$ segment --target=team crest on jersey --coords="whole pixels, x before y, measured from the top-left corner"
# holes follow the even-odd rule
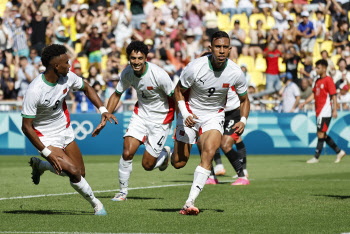
[[[229,83],[223,83],[222,89],[223,88],[229,88]]]
[[[67,89],[66,87],[63,91],[63,94],[67,93]]]
[[[324,88],[324,84],[321,84],[320,87],[322,90]]]
[[[153,90],[153,86],[147,86],[147,90]]]

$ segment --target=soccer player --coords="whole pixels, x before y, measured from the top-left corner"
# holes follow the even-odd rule
[[[177,124],[176,137],[174,151],[171,158],[172,164],[177,169],[185,166],[189,158],[192,145],[195,143],[199,134],[199,139],[197,143],[199,149],[201,153],[201,161],[194,173],[194,179],[189,196],[184,206],[180,211],[180,214],[187,215],[196,215],[200,212],[194,205],[195,200],[203,188],[210,173],[213,156],[220,145],[222,135],[224,131],[223,127],[225,118],[224,109],[228,91],[232,85],[238,93],[241,104],[242,117],[240,122],[236,123],[233,127],[238,134],[242,134],[249,114],[250,103],[247,94],[247,87],[245,78],[243,73],[238,65],[228,59],[231,49],[229,35],[221,30],[213,34],[209,48],[213,55],[198,58],[186,66],[175,89],[175,98],[178,103],[178,107],[181,114],[178,115]]]
[[[41,175],[47,170],[62,176],[68,176],[72,187],[88,201],[94,209],[96,215],[105,215],[107,214],[102,203],[95,197],[90,186],[85,179],[85,169],[83,159],[79,147],[75,141],[74,133],[70,123],[70,118],[65,99],[68,93],[72,89],[78,89],[82,90],[95,106],[99,108],[103,119],[108,119],[111,123],[113,119],[116,123],[117,119],[111,114],[107,110],[92,87],[75,74],[69,71],[70,67],[66,48],[62,45],[54,44],[46,47],[43,51],[41,59],[43,64],[46,68],[45,72],[34,79],[28,87],[23,103],[22,115],[23,119],[22,126],[22,130],[34,146],[47,161],[43,161],[35,157],[31,158],[30,163],[32,170],[32,177],[34,184],[39,184]]]
[[[135,105],[134,112],[132,116],[126,133],[124,137],[123,153],[119,163],[119,176],[120,192],[115,195],[112,201],[122,201],[126,200],[128,192],[128,183],[132,169],[132,162],[134,155],[141,144],[145,143],[145,150],[142,161],[142,166],[148,171],[158,168],[161,172],[166,169],[168,165],[170,150],[168,146],[164,146],[171,127],[171,123],[174,118],[175,103],[172,98],[174,91],[174,85],[169,76],[164,70],[154,64],[146,61],[147,55],[149,51],[147,46],[143,42],[135,41],[129,44],[126,50],[130,65],[124,69],[121,75],[121,79],[116,88],[116,92],[111,95],[106,108],[112,112],[117,105],[123,92],[131,86],[136,89],[138,101]],[[107,120],[105,117],[91,135],[95,136],[99,134],[106,124]]]
[[[328,62],[323,59],[316,61],[316,72],[319,77],[316,81],[313,89],[313,93],[305,100],[305,102],[299,105],[300,110],[304,105],[310,102],[315,99],[316,118],[317,126],[317,134],[318,140],[316,148],[314,157],[307,161],[307,163],[318,163],[320,155],[322,151],[324,143],[325,142],[337,153],[337,157],[334,163],[339,163],[344,156],[345,156],[345,152],[338,147],[331,137],[326,134],[329,125],[332,117],[335,118],[337,117],[337,105],[336,88],[332,78],[329,76],[327,76],[327,72]],[[333,102],[333,111],[332,108],[331,99]]]
[[[233,127],[235,123],[240,122],[241,117],[240,112],[240,101],[236,92],[234,86],[232,86],[229,91],[227,97],[227,102],[225,108],[225,114],[224,133],[220,143],[221,148],[231,164],[235,170],[237,174],[238,178],[232,185],[249,185],[249,181],[246,176],[244,170],[243,165],[243,161],[246,156],[246,149],[240,135],[236,133]],[[213,173],[212,172],[205,184],[217,184],[218,182]],[[217,151],[214,156],[214,159],[218,160],[218,157],[220,157],[220,152]],[[236,151],[232,148],[235,143],[238,151]]]

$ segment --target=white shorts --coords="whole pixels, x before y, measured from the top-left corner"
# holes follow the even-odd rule
[[[144,120],[134,113],[131,118],[129,125],[124,138],[128,136],[132,137],[144,143],[147,152],[151,154],[153,157],[158,158],[163,148],[169,133],[171,127],[171,123],[167,124],[157,124]]]
[[[198,137],[205,132],[211,130],[218,130],[223,136],[224,129],[225,115],[223,111],[214,115],[202,116],[198,116],[197,115],[198,119],[196,119],[197,123],[194,127],[190,128],[186,126],[181,114],[178,115],[176,130],[176,140],[182,142],[191,144],[195,144],[197,140]]]
[[[58,148],[65,149],[75,138],[74,132],[72,126],[70,125],[69,127],[60,132],[56,133],[53,135],[47,135],[39,137],[39,138],[43,144],[47,147],[49,146],[53,146]]]

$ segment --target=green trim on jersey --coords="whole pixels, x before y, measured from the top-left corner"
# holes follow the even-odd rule
[[[42,79],[44,82],[45,83],[50,86],[53,87],[56,85],[57,85],[58,81],[56,83],[52,83],[46,80],[45,75],[44,77],[44,72],[42,75]]]
[[[247,94],[247,91],[243,92],[245,93],[239,94],[237,95],[242,96],[243,96]]]
[[[116,90],[115,91],[116,93],[120,95],[122,95],[122,91],[121,93]]]
[[[181,88],[185,89],[189,89],[188,88],[183,86],[181,82],[182,81],[179,81]]]
[[[85,83],[83,79],[81,80],[83,80],[82,87],[78,90],[83,90],[84,89],[84,85]]]
[[[208,55],[208,60],[210,69],[217,72],[223,71],[227,66],[228,62],[228,59],[226,59],[226,62],[224,67],[220,69],[214,69],[211,63],[210,57],[211,59],[212,55],[210,55],[209,57]]]
[[[146,74],[148,70],[148,66],[149,66],[147,62],[145,63],[146,65],[146,69],[144,73],[140,76],[138,76],[134,71],[134,75],[139,78],[141,78]]]
[[[34,114],[34,116],[30,115],[27,115],[21,114],[22,117],[27,118],[31,118],[32,119],[36,117]]]
[[[172,90],[168,96],[170,97],[174,94],[174,90]]]

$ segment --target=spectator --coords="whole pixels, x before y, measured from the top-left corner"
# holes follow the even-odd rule
[[[342,84],[350,84],[350,72],[346,70],[346,68],[347,64],[345,59],[340,59],[338,62],[339,70],[337,70],[333,78],[335,84],[337,89],[339,89]]]
[[[261,92],[254,95],[254,98],[258,98],[268,94],[273,94],[271,93],[278,92],[281,88],[281,84],[279,76],[278,58],[282,56],[281,52],[275,47],[277,47],[276,43],[273,39],[269,44],[267,48],[265,48],[263,55],[266,60],[267,64],[266,75],[266,86],[265,90]]]
[[[289,28],[288,21],[289,13],[285,8],[284,4],[279,2],[276,11],[271,12],[275,20],[275,26],[277,27],[279,36],[283,37],[282,36],[284,31],[285,30]]]
[[[266,32],[263,28],[263,23],[261,20],[257,20],[257,29],[255,30],[251,29],[249,34],[251,39],[251,43],[249,49],[249,54],[255,59],[257,54],[262,54],[265,46],[266,40]]]
[[[0,75],[0,85],[1,89],[0,89],[3,93],[3,100],[15,100],[17,99],[17,95],[15,90],[14,88],[15,84],[15,80],[10,76],[10,68],[1,64],[0,65],[0,71],[2,71],[2,75]]]
[[[192,60],[195,59],[195,55],[198,54],[199,50],[199,41],[196,41],[195,39],[195,35],[192,30],[193,29],[187,29],[186,36],[185,34],[186,46],[186,57],[189,57],[191,61]]]
[[[212,34],[219,30],[218,27],[218,19],[217,14],[218,10],[214,4],[214,2],[213,1],[209,1],[208,4],[208,6],[205,12],[205,14],[203,18],[203,24],[205,28],[205,32],[208,37],[211,38]]]
[[[40,55],[42,50],[46,45],[46,30],[47,26],[52,18],[52,16],[48,17],[43,17],[41,12],[37,11],[31,21],[30,25],[32,29],[31,40],[31,45],[37,50]],[[50,6],[50,9],[52,9],[52,6]]]
[[[311,94],[312,92],[312,88],[309,82],[309,79],[305,78],[304,77],[301,81],[300,94],[300,99],[304,100],[308,98]]]
[[[106,9],[103,4],[99,3],[97,6],[97,11],[92,10],[91,12],[94,17],[92,23],[101,25],[105,23],[107,24],[109,19],[107,15]]]
[[[259,0],[258,5],[259,12],[262,12],[265,16],[267,18],[273,7],[273,1],[271,0]]]
[[[232,16],[237,13],[236,5],[236,1],[234,0],[219,0],[220,4],[220,9],[221,13],[225,15],[229,13],[230,15],[230,20]]]
[[[30,51],[28,59],[28,62],[36,68],[38,69],[41,62],[41,57],[37,55],[39,54],[35,48],[31,48]]]
[[[76,35],[76,39],[81,41],[83,45],[85,42],[86,38],[84,38],[85,36],[85,32],[88,27],[89,24],[92,20],[92,16],[90,16],[88,12],[89,8],[90,7],[86,4],[81,4],[79,8],[79,12],[76,15],[76,30],[77,34]]]
[[[10,105],[0,105],[0,112],[9,112],[11,109]],[[4,99],[4,94],[3,90],[0,89],[0,102],[6,99]]]
[[[305,59],[305,61],[301,63],[304,65],[304,66],[305,67],[300,69],[300,73],[303,79],[304,78],[311,78],[311,74],[310,74],[313,69],[313,63],[312,58],[311,56],[307,56]]]
[[[299,24],[298,29],[298,35],[301,36],[301,51],[305,52],[306,53],[312,54],[314,49],[314,45],[316,41],[315,32],[313,24],[308,18],[309,16],[309,12],[307,11],[303,11],[301,14],[302,18],[302,22]]]
[[[29,56],[29,50],[27,41],[28,41],[25,30],[23,30],[21,17],[20,19],[19,17],[15,18],[15,26],[12,30],[13,38],[12,36],[13,43],[12,47],[14,51],[14,52],[18,54],[18,56],[24,56],[28,58]]]
[[[201,16],[199,11],[195,5],[189,4],[188,5],[189,7],[187,11],[186,12],[186,18],[188,22],[188,28],[192,29],[195,35],[196,35],[195,39],[199,41],[203,33],[201,26],[202,26],[202,22],[200,18]]]
[[[283,40],[285,44],[290,43],[294,45],[295,47],[297,40],[297,36],[298,30],[296,26],[295,28],[294,17],[290,15],[289,14],[288,21],[289,28],[284,31],[283,36]]]
[[[89,69],[89,75],[87,80],[90,85],[93,86],[93,85],[97,80],[100,84],[105,85],[105,81],[104,81],[102,76],[99,71],[96,67],[97,66],[91,66]]]
[[[25,95],[28,86],[34,78],[38,75],[38,71],[35,68],[35,67],[28,63],[28,59],[23,56],[19,58],[19,67],[18,64],[15,68],[15,80],[16,78],[15,88],[19,90],[18,93],[18,99],[21,101]]]
[[[237,13],[240,14],[245,13],[248,18],[249,18],[252,13],[252,12],[254,8],[254,6],[252,2],[254,0],[239,0],[237,8]]]
[[[99,97],[104,104],[105,102],[105,92],[106,91],[102,90],[102,88],[101,84],[97,81],[95,81],[93,85],[92,86],[92,87],[96,92]]]
[[[235,20],[234,24],[234,28],[230,33],[229,31],[229,35],[231,39],[231,44],[232,48],[231,50],[230,59],[231,59],[236,62],[239,56],[242,52],[243,47],[246,36],[246,34],[244,30],[240,28],[240,24],[239,20]]]
[[[166,22],[167,27],[171,28],[175,28],[178,24],[179,21],[182,21],[183,23],[183,19],[184,18],[180,17],[179,12],[179,10],[176,6],[172,8],[171,13],[171,17],[168,18],[164,17],[164,12],[163,15],[164,19],[168,20]]]
[[[57,27],[57,28],[55,32],[55,37],[56,37],[54,41],[54,44],[62,44],[60,45],[69,44],[67,45],[72,46],[72,42],[69,36],[66,36],[65,32],[65,28],[64,26],[61,26]]]
[[[75,98],[72,107],[72,113],[96,113],[96,110],[94,106],[91,101],[90,101],[82,91],[79,91],[75,93]]]
[[[108,102],[108,101],[110,97],[115,91],[118,84],[120,80],[120,78],[118,74],[113,74],[111,78],[112,83],[112,87],[108,87],[105,92],[105,98],[104,105],[107,106]],[[118,104],[113,112],[114,113],[122,113],[123,111],[123,102],[125,99],[125,92],[121,95],[119,103],[118,101]]]
[[[299,86],[300,84],[298,76],[298,65],[301,59],[299,55],[298,55],[294,46],[290,46],[286,53],[284,58],[284,62],[286,65],[286,72],[291,74],[292,76],[292,81]]]
[[[82,78],[84,78],[82,73],[81,66],[81,65],[78,61],[76,64],[75,62],[73,66],[74,70],[73,72],[78,76]]]
[[[5,24],[3,24],[3,20],[0,16],[0,50],[4,51],[10,48],[11,46],[10,41],[11,37],[10,36],[10,32],[8,28],[8,27],[5,26]]]
[[[323,39],[327,38],[328,40],[329,32],[328,34],[326,31],[326,28],[324,15],[322,11],[321,10],[317,10],[316,13],[317,21],[316,19],[315,26],[315,35],[317,39],[325,40]],[[326,36],[326,32],[327,33],[327,34]]]
[[[160,8],[162,12],[163,18],[164,19],[170,19],[171,17],[172,9],[175,7],[172,0],[165,0],[163,5]]]
[[[349,84],[347,84],[343,83],[340,87],[340,91],[337,96],[337,109],[348,110],[350,109],[350,97],[349,88]]]
[[[341,54],[342,50],[344,50],[346,45],[350,44],[349,43],[348,37],[349,37],[348,27],[348,23],[344,21],[343,21],[338,24],[339,29],[340,30],[336,32],[333,37],[333,45],[335,48],[337,52],[337,54]]]
[[[279,93],[282,97],[282,102],[281,111],[285,113],[293,112],[297,112],[299,110],[297,109],[300,99],[300,92],[298,86],[292,81],[293,77],[291,73],[286,73],[284,77],[284,81],[285,85],[280,89]]]
[[[327,76],[329,76],[333,77],[335,75],[336,71],[335,66],[333,62],[329,56],[327,51],[326,50],[322,50],[324,51],[321,51],[321,55],[322,59],[326,60],[328,63],[327,72]]]
[[[246,82],[248,86],[249,86],[249,85],[251,82],[251,77],[248,73],[247,66],[246,64],[241,64],[241,66],[240,66],[243,73],[246,79]]]
[[[65,27],[64,34],[68,36],[72,41],[76,41],[77,40],[76,35],[77,35],[76,26],[76,19],[75,14],[72,10],[71,8],[66,8],[71,6],[68,3],[65,8],[61,17],[61,21],[63,26]]]
[[[327,0],[327,4],[324,10],[324,14],[331,14],[332,18],[332,24],[333,34],[337,32],[338,28],[338,22],[339,22],[343,21],[348,22],[347,16],[347,12],[342,8],[341,4],[338,3],[337,0]]]
[[[142,20],[146,20],[146,15],[144,14],[143,5],[143,0],[130,0],[130,10],[132,14],[131,23],[132,27],[136,29],[139,29],[140,27],[140,23]]]
[[[117,50],[120,51],[123,47],[125,42],[131,37],[132,33],[131,22],[131,18],[132,16],[130,11],[126,9],[125,8],[125,4],[122,0],[118,3],[118,7],[117,10],[113,11],[112,18],[112,24],[114,28],[115,42],[116,42]]]
[[[92,66],[96,63],[101,71],[101,66],[102,56],[101,49],[103,41],[101,33],[99,32],[100,30],[98,25],[97,24],[93,24],[90,33],[88,29],[89,34],[88,38],[89,40],[90,41],[86,42],[88,50],[89,56],[89,65]]]
[[[153,39],[154,37],[154,31],[148,28],[147,22],[146,20],[142,20],[140,23],[140,27],[139,29],[135,29],[134,36],[137,40],[143,41],[147,39]]]
[[[279,45],[280,45],[282,41],[282,37],[279,35],[279,31],[277,27],[275,26],[274,25],[271,29],[269,34],[267,38],[267,43],[270,43],[271,40],[273,40]]]

